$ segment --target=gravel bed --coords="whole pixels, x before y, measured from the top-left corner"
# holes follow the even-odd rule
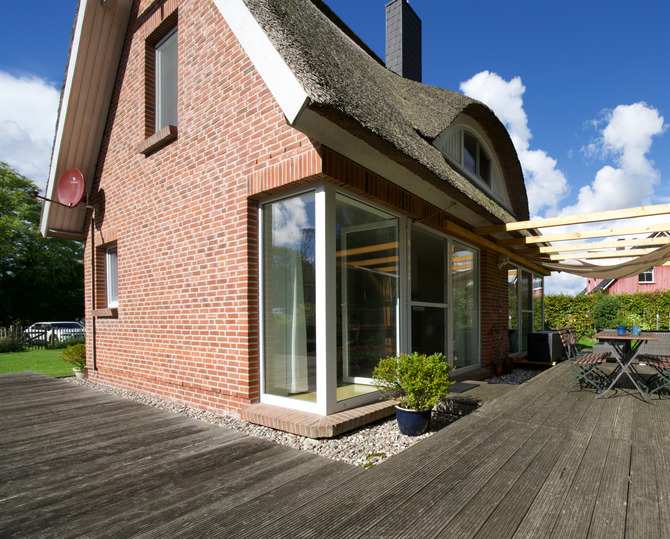
[[[307,451],[352,465],[367,468],[374,466],[410,447],[457,420],[461,416],[434,412],[432,417],[429,431],[421,436],[413,437],[402,435],[399,431],[394,417],[376,422],[333,438],[325,439],[313,439],[246,422],[240,419],[201,410],[181,404],[170,402],[148,395],[109,386],[87,380],[77,380],[73,376],[61,380],[78,384],[119,396],[124,398],[240,432],[244,434],[261,438],[292,448]],[[486,379],[490,383],[519,384],[535,375],[538,371],[516,369],[512,374]]]

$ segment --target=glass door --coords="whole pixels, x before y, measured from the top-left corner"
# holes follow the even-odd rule
[[[397,353],[399,254],[398,220],[385,213],[338,194],[336,217],[338,324],[338,401],[375,391],[371,384],[372,371],[380,359]]]

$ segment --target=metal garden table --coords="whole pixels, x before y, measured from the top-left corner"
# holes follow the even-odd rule
[[[660,338],[652,333],[642,332],[638,335],[634,335],[628,331],[623,335],[619,335],[616,330],[604,330],[595,334],[594,338],[609,345],[618,364],[617,368],[612,372],[610,385],[600,394],[596,398],[603,396],[611,390],[622,375],[626,374],[645,401],[651,403],[647,394],[640,386],[635,378],[641,379],[634,365],[634,361],[643,349],[647,341],[660,340]]]

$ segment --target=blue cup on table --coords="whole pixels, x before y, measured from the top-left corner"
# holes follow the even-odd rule
[[[617,326],[617,335],[625,335],[626,333],[626,326]]]

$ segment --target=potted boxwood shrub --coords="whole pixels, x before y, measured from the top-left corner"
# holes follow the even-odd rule
[[[429,427],[432,408],[448,393],[449,387],[453,382],[449,380],[449,375],[453,368],[447,362],[441,352],[429,356],[415,352],[409,355],[405,354],[381,359],[372,374],[373,384],[382,395],[397,400],[396,415],[401,433],[412,436],[423,434]]]
[[[63,360],[72,365],[76,377],[80,379],[87,379],[86,354],[86,348],[85,344],[80,343],[78,344],[70,345],[64,350],[61,356]]]

